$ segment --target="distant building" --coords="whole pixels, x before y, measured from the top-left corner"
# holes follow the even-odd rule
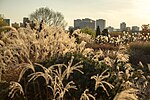
[[[131,28],[130,27],[126,27],[126,31],[129,32],[131,31]]]
[[[87,18],[83,19],[78,19],[74,20],[74,27],[75,29],[79,29],[87,27],[91,29],[95,30],[95,21],[91,19]]]
[[[106,24],[106,21],[103,19],[99,19],[97,20],[96,21],[96,29],[99,25],[100,29],[101,33],[105,28]]]
[[[6,25],[10,26],[10,19],[4,19],[4,21],[8,24]]]
[[[132,32],[139,32],[139,27],[137,26],[132,26]]]
[[[76,29],[80,29],[81,28],[81,24],[82,20],[81,19],[77,19],[75,20],[74,21],[74,28]]]
[[[126,24],[127,23],[124,22],[120,23],[120,31],[126,31]]]
[[[109,33],[110,33],[114,31],[114,28],[110,26],[108,27],[107,28]]]
[[[87,18],[83,19],[82,18],[81,28],[83,28],[87,27],[91,29],[95,30],[95,21],[91,19]]]
[[[29,18],[25,17],[23,19],[23,26],[26,27],[27,23],[31,23],[30,22]]]

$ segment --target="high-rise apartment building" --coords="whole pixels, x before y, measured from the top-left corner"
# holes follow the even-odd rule
[[[126,31],[129,32],[131,31],[131,28],[130,27],[126,27]]]
[[[76,29],[80,29],[81,28],[81,24],[82,20],[81,19],[77,19],[75,20],[74,21],[74,28]]]
[[[87,18],[83,19],[80,19],[74,20],[74,28],[76,29],[80,28],[79,29],[87,27],[91,29],[95,30],[95,21],[91,19]]]
[[[82,18],[81,28],[87,27],[91,29],[95,30],[95,21],[91,19],[87,18],[83,19]]]
[[[132,26],[132,32],[139,32],[139,27],[137,26]]]
[[[106,23],[107,22],[103,19],[99,19],[97,20],[96,21],[96,28],[99,26],[101,32],[105,29]]]
[[[10,19],[4,19],[4,21],[8,24],[6,25],[10,26]]]
[[[120,23],[120,31],[126,31],[126,24],[127,23],[124,22]]]

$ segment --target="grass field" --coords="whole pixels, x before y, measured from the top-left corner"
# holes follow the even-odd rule
[[[96,39],[90,36],[77,30],[71,35],[67,32],[61,28],[57,27],[51,27],[45,26],[41,32],[33,30],[29,27],[16,29],[10,27],[10,31],[0,33],[0,99],[3,100],[69,100],[126,100],[147,100],[150,93],[150,60],[149,62],[150,54],[150,35],[144,35],[141,33],[136,34],[134,33],[122,33],[121,35],[99,36]]]

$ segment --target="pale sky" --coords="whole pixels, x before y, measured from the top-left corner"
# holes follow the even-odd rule
[[[142,24],[150,24],[150,0],[0,0],[0,14],[4,14],[5,18],[10,18],[11,20],[11,22],[22,22],[22,18],[25,17],[29,17],[30,13],[41,7],[49,7],[49,8],[54,10],[55,11],[61,12],[64,16],[68,24],[68,26],[73,26],[73,20],[75,19],[90,18],[94,20],[99,19],[105,19],[106,21],[106,26],[112,26],[118,29],[121,22],[126,22],[127,26],[131,27],[132,26],[136,26],[134,25],[141,27]]]

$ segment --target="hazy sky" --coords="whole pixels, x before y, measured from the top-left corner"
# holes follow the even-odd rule
[[[126,22],[127,26],[131,26],[135,25],[140,26],[143,24],[149,24],[150,22],[150,0],[0,0],[0,14],[4,14],[5,18],[10,18],[11,20],[11,22],[22,22],[22,18],[24,17],[28,17],[30,13],[41,7],[48,7],[53,10],[61,12],[64,16],[68,24],[68,26],[73,26],[73,21],[74,19],[83,18],[90,18],[94,20],[99,19],[105,19],[106,21],[106,26],[112,26],[118,29],[121,22]]]

